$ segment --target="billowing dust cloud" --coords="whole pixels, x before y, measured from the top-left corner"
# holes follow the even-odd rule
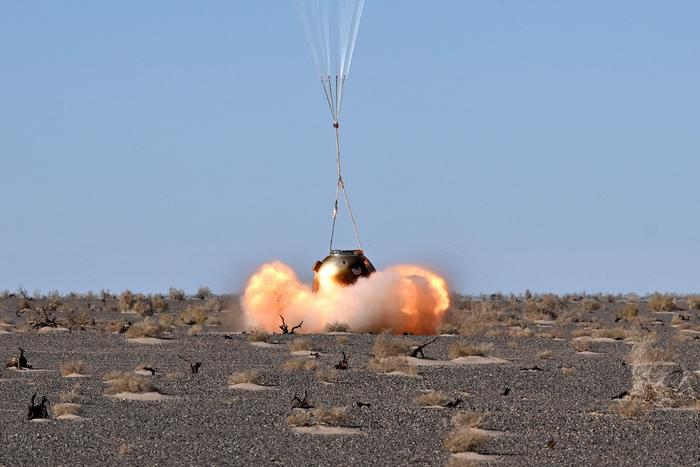
[[[440,323],[449,305],[448,287],[444,279],[423,267],[408,265],[398,265],[359,279],[354,285],[344,287],[336,284],[323,268],[319,272],[320,290],[314,294],[310,286],[301,282],[290,267],[280,262],[272,262],[264,265],[250,278],[241,301],[248,327],[277,332],[281,314],[290,325],[304,321],[303,327],[298,332],[322,332],[328,324],[339,322],[346,324],[355,332],[381,331],[388,329],[395,333],[410,332],[416,334],[432,334]]]

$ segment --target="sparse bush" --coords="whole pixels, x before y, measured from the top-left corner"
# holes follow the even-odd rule
[[[59,394],[59,398],[60,402],[78,404],[81,400],[82,396],[80,392],[80,385],[76,384],[69,391],[65,391]]]
[[[65,377],[71,375],[84,375],[86,371],[87,367],[85,363],[81,361],[72,361],[66,362],[60,364],[59,370],[61,375]]]
[[[598,338],[609,338],[617,340],[620,340],[637,337],[639,336],[639,332],[634,330],[621,327],[617,327],[596,329],[592,331],[591,336]]]
[[[339,372],[333,368],[326,367],[316,370],[316,377],[318,381],[329,383],[335,383],[338,379]]]
[[[616,316],[616,320],[621,321],[619,320],[631,321],[635,319],[638,315],[639,311],[639,304],[635,302],[629,302],[624,305],[624,307],[618,311]]]
[[[159,390],[146,378],[140,375],[137,375],[131,372],[113,372],[105,375],[105,382],[108,386],[107,390],[107,394],[116,394],[124,392],[134,393],[159,392]]]
[[[152,318],[147,318],[132,325],[126,332],[127,338],[137,338],[141,337],[152,338],[160,338],[165,330],[166,330],[159,322]]]
[[[217,313],[225,309],[222,303],[218,298],[212,297],[206,300],[203,305],[206,310],[210,313]]]
[[[317,369],[318,365],[315,360],[309,359],[290,359],[284,363],[284,369],[288,371],[312,371]]]
[[[120,294],[118,302],[118,307],[121,312],[125,312],[130,311],[133,305],[135,300],[132,292],[127,289]]]
[[[373,354],[375,358],[381,358],[399,356],[404,356],[408,354],[412,347],[416,345],[415,343],[406,339],[391,337],[387,334],[381,334],[375,338],[373,345]]]
[[[587,299],[582,302],[583,309],[590,312],[595,311],[600,309],[600,304],[598,300],[594,299]]]
[[[574,374],[575,373],[575,369],[572,367],[563,367],[561,368],[563,376],[570,376]]]
[[[454,416],[452,420],[452,429],[448,434],[444,444],[449,451],[454,453],[463,452],[468,452],[481,445],[486,441],[486,435],[476,430],[482,422],[484,418],[480,415],[472,412],[463,412]]]
[[[448,354],[450,359],[469,356],[486,356],[493,348],[493,344],[473,345],[459,342],[455,342],[449,347]]]
[[[102,329],[106,332],[113,332],[115,333],[121,331],[127,324],[126,320],[120,319],[119,320],[115,320],[108,322],[102,324]]]
[[[691,295],[687,297],[687,303],[689,310],[700,310],[700,295]]]
[[[269,342],[271,335],[269,332],[262,330],[253,330],[247,337],[247,341],[252,343],[257,342]]]
[[[415,397],[414,399],[414,403],[420,406],[443,406],[449,402],[450,402],[450,398],[445,393],[432,390],[428,392]]]
[[[308,351],[317,350],[317,348],[311,339],[307,338],[294,338],[289,344],[289,349],[292,351]]]
[[[179,302],[185,300],[186,296],[185,292],[181,289],[179,289],[171,287],[168,292],[168,297],[172,300],[178,301]]]
[[[645,409],[645,405],[642,401],[637,398],[630,398],[628,399],[623,399],[615,401],[610,404],[609,409],[613,412],[617,413],[625,418],[634,418],[638,417],[642,414]]]
[[[191,327],[190,327],[186,334],[189,336],[195,336],[202,333],[204,328],[200,325],[195,325]]]
[[[378,359],[374,358],[369,360],[368,369],[374,372],[386,374],[397,372],[412,376],[417,374],[415,367],[410,366],[403,357],[383,357],[385,358]]]
[[[208,286],[203,286],[199,287],[195,295],[195,297],[201,299],[199,300],[204,300],[212,295],[212,293]]]
[[[482,336],[492,327],[497,326],[502,317],[501,312],[492,308],[491,306],[485,304],[481,304],[481,307],[477,309],[472,308],[460,322],[458,333],[463,336]]]
[[[292,414],[287,417],[287,421],[290,425],[299,427],[320,426],[334,426],[339,427],[351,425],[350,410],[346,407],[319,407],[308,410],[295,410]]]
[[[325,331],[328,332],[349,332],[350,328],[348,324],[340,322],[334,322],[326,325]]]
[[[149,316],[153,315],[153,308],[150,300],[144,297],[140,297],[132,304],[132,309],[137,315],[142,316]]]
[[[80,412],[80,405],[73,403],[59,403],[54,405],[53,405],[51,410],[54,416],[57,417],[69,415],[74,416],[78,416]]]
[[[259,371],[255,370],[248,370],[236,373],[230,376],[228,380],[229,385],[244,384],[248,383],[253,384],[259,384],[260,375]]]
[[[168,310],[168,305],[165,299],[162,295],[159,294],[152,297],[151,301],[152,308],[155,312],[162,313]]]
[[[436,330],[436,334],[440,335],[441,334],[458,334],[459,330],[459,326],[455,324],[447,322],[443,322]]]
[[[657,293],[651,296],[649,300],[649,306],[652,310],[657,312],[662,311],[672,312],[678,310],[679,308],[674,297],[670,295],[659,294]]]
[[[554,352],[547,350],[544,351],[538,352],[536,356],[541,359],[548,359],[552,357]]]
[[[182,324],[189,325],[199,324],[200,325],[205,323],[208,317],[208,313],[206,309],[200,305],[189,305],[180,315],[180,321]]]
[[[580,337],[573,339],[570,343],[571,347],[577,352],[581,352],[590,351],[592,342],[590,338],[586,337]]]

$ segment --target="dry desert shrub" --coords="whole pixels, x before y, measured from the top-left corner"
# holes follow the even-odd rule
[[[541,351],[536,354],[537,357],[541,359],[548,359],[552,357],[553,356],[553,352],[548,350],[544,350],[546,351]]]
[[[639,337],[640,333],[641,332],[630,329],[625,328],[618,326],[619,327],[604,328],[592,330],[591,336],[597,338],[611,338],[616,340],[620,340]]]
[[[228,380],[229,385],[242,384],[250,383],[251,384],[259,384],[260,374],[258,370],[247,370],[240,372],[236,373],[230,376]]]
[[[329,367],[325,367],[317,370],[315,375],[317,380],[322,382],[331,383],[337,382],[339,374],[338,370]]]
[[[593,329],[586,327],[582,327],[584,328],[577,328],[570,332],[570,335],[572,338],[589,337],[593,334]]]
[[[115,320],[107,322],[102,324],[102,329],[106,332],[120,332],[127,324],[126,320],[120,319],[119,320]]]
[[[522,328],[518,327],[519,328],[514,328],[508,329],[507,334],[508,336],[515,337],[531,337],[535,335],[535,332],[531,329],[527,327]]]
[[[287,417],[287,421],[290,425],[299,427],[320,426],[331,426],[336,427],[351,426],[351,421],[350,412],[348,407],[320,407],[307,410],[295,410],[292,414]]]
[[[483,417],[479,414],[472,412],[462,412],[452,417],[452,429],[448,434],[444,442],[445,446],[449,451],[454,453],[471,451],[485,442],[487,438],[484,434],[476,430],[483,421]]]
[[[649,307],[654,311],[666,311],[670,312],[678,310],[679,308],[676,301],[674,297],[670,295],[655,293],[650,297],[649,302]]]
[[[80,405],[75,403],[59,403],[52,406],[51,410],[54,416],[59,417],[65,415],[79,416],[80,411]]]
[[[154,338],[159,338],[167,330],[159,322],[152,318],[147,318],[132,325],[126,332],[127,338],[137,338],[141,337]]]
[[[325,328],[325,332],[350,332],[350,326],[346,323],[335,321],[337,322],[328,323]]]
[[[616,317],[616,321],[620,321],[622,320],[629,321],[633,321],[638,316],[639,312],[639,304],[635,302],[628,302],[617,312]]]
[[[592,344],[592,340],[588,337],[579,337],[574,339],[570,343],[571,347],[577,352],[583,352],[590,351]]]
[[[189,336],[195,336],[200,334],[203,332],[203,328],[201,325],[197,324],[198,325],[191,326],[187,332],[186,334]]]
[[[479,336],[483,335],[491,328],[498,325],[502,318],[502,314],[499,310],[495,309],[491,306],[481,303],[477,308],[473,308],[465,314],[459,326],[458,333],[463,336]]]
[[[160,392],[146,377],[129,372],[112,372],[105,375],[104,381],[108,385],[107,394],[116,394],[124,392],[136,393],[155,392]]]
[[[208,317],[208,312],[203,306],[199,305],[189,305],[186,309],[181,312],[179,319],[182,324],[189,325],[193,325],[197,324],[201,325],[205,323]]]
[[[395,356],[396,357],[385,357],[380,359],[372,358],[368,363],[368,369],[374,372],[383,374],[398,373],[412,376],[417,374],[416,368],[408,364],[404,358]]]
[[[441,325],[436,328],[436,334],[440,335],[441,334],[458,334],[459,330],[459,326],[456,324],[449,322],[443,322]]]
[[[448,354],[450,359],[455,359],[460,357],[473,356],[487,356],[488,354],[493,348],[493,344],[472,345],[467,343],[455,342],[449,347]]]
[[[118,453],[120,456],[124,456],[130,453],[131,449],[130,445],[126,443],[122,443],[119,447],[118,449]]]
[[[561,368],[563,376],[570,376],[574,374],[575,373],[575,369],[572,367],[563,367]]]
[[[200,286],[194,296],[198,299],[203,300],[211,296],[213,294],[208,286]]]
[[[630,398],[626,399],[622,399],[612,402],[609,407],[609,410],[616,413],[625,418],[635,418],[640,416],[646,408],[645,404],[639,398]]]
[[[60,402],[78,404],[81,400],[82,395],[80,392],[80,386],[76,383],[70,390],[60,393],[59,398]]]
[[[144,297],[139,297],[132,306],[132,310],[139,316],[150,316],[154,313],[152,304],[150,300]]]
[[[168,298],[179,302],[185,300],[186,296],[185,292],[181,289],[179,289],[171,287],[168,292]]]
[[[600,309],[600,302],[596,299],[585,299],[582,303],[582,305],[583,309],[589,312],[595,311]]]
[[[269,342],[271,335],[269,332],[262,330],[253,330],[247,337],[247,341],[252,343],[255,342]]]
[[[387,334],[381,334],[375,338],[373,346],[373,354],[375,358],[381,358],[407,355],[416,344],[413,342],[406,339],[392,337]]]
[[[415,404],[426,407],[435,406],[443,406],[452,400],[445,393],[437,391],[432,390],[428,392],[415,397],[413,400]]]
[[[176,319],[174,315],[169,313],[159,314],[158,321],[159,325],[165,329],[171,328],[175,323]]]
[[[317,369],[318,365],[315,360],[309,359],[290,359],[284,363],[283,368],[288,371],[312,371]]]
[[[77,375],[84,375],[86,371],[87,367],[85,363],[81,361],[70,361],[61,363],[59,367],[59,371],[62,376]]]
[[[118,305],[119,311],[124,312],[130,311],[135,301],[134,295],[131,291],[127,289],[120,294],[118,301]]]
[[[151,301],[152,308],[155,312],[162,313],[166,311],[168,307],[167,303],[165,299],[162,295],[159,294],[154,296],[150,299]]]
[[[292,351],[310,351],[317,350],[317,347],[310,338],[294,338],[289,344],[289,349]]]
[[[659,408],[686,406],[692,406],[697,403],[700,386],[697,375],[690,371],[684,369],[672,361],[675,356],[675,351],[669,348],[657,346],[655,342],[647,337],[634,344],[627,358],[630,365],[632,376],[631,387],[626,397],[611,408],[624,416],[636,416],[642,411]]]
[[[340,335],[341,336],[336,336],[336,339],[335,339],[337,343],[342,345],[347,344],[350,340],[348,336]]]
[[[700,310],[700,295],[691,295],[687,297],[687,303],[689,310]]]

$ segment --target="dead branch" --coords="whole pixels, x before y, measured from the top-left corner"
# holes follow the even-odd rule
[[[433,343],[437,340],[439,336],[436,336],[435,338],[417,347],[411,352],[410,357],[417,358],[425,358],[423,351],[424,348]]]
[[[444,407],[449,408],[456,408],[463,400],[459,398],[456,398],[456,399],[449,401],[446,403],[445,403]]]
[[[15,368],[19,370],[26,369],[31,369],[32,367],[28,362],[24,354],[24,349],[19,348],[20,354],[19,356],[15,356],[9,359],[6,364],[6,368]]]
[[[335,366],[336,369],[342,370],[346,370],[349,368],[349,364],[348,360],[349,356],[346,356],[345,352],[343,350],[342,354],[342,358]]]
[[[296,408],[307,409],[313,408],[313,405],[308,401],[308,397],[307,390],[305,390],[303,399],[298,398],[296,392],[292,401],[292,408]]]
[[[297,325],[295,327],[294,325],[290,331],[289,328],[285,321],[284,317],[281,315],[279,315],[282,321],[282,324],[278,327],[282,330],[282,334],[294,334],[294,331],[299,328],[303,325],[303,321],[302,321]]]
[[[181,359],[185,361],[189,364],[190,368],[192,374],[198,374],[200,368],[202,364],[202,362],[193,362],[189,359],[186,358],[178,354],[176,355]]]
[[[39,404],[35,404],[36,393],[34,393],[31,398],[30,404],[28,406],[28,411],[27,416],[28,420],[41,419],[50,419],[50,414],[47,405],[51,403],[44,395]]]

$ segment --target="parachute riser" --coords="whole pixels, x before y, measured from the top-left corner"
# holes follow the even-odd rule
[[[333,122],[333,127],[335,131],[336,155],[337,180],[336,187],[336,193],[332,217],[332,226],[329,245],[329,251],[333,251],[333,244],[334,234],[338,209],[338,203],[341,190],[342,191],[351,221],[358,246],[360,250],[364,250],[359,234],[359,230],[351,206],[349,198],[342,175],[340,151],[340,142],[339,131],[340,125],[336,118]]]

